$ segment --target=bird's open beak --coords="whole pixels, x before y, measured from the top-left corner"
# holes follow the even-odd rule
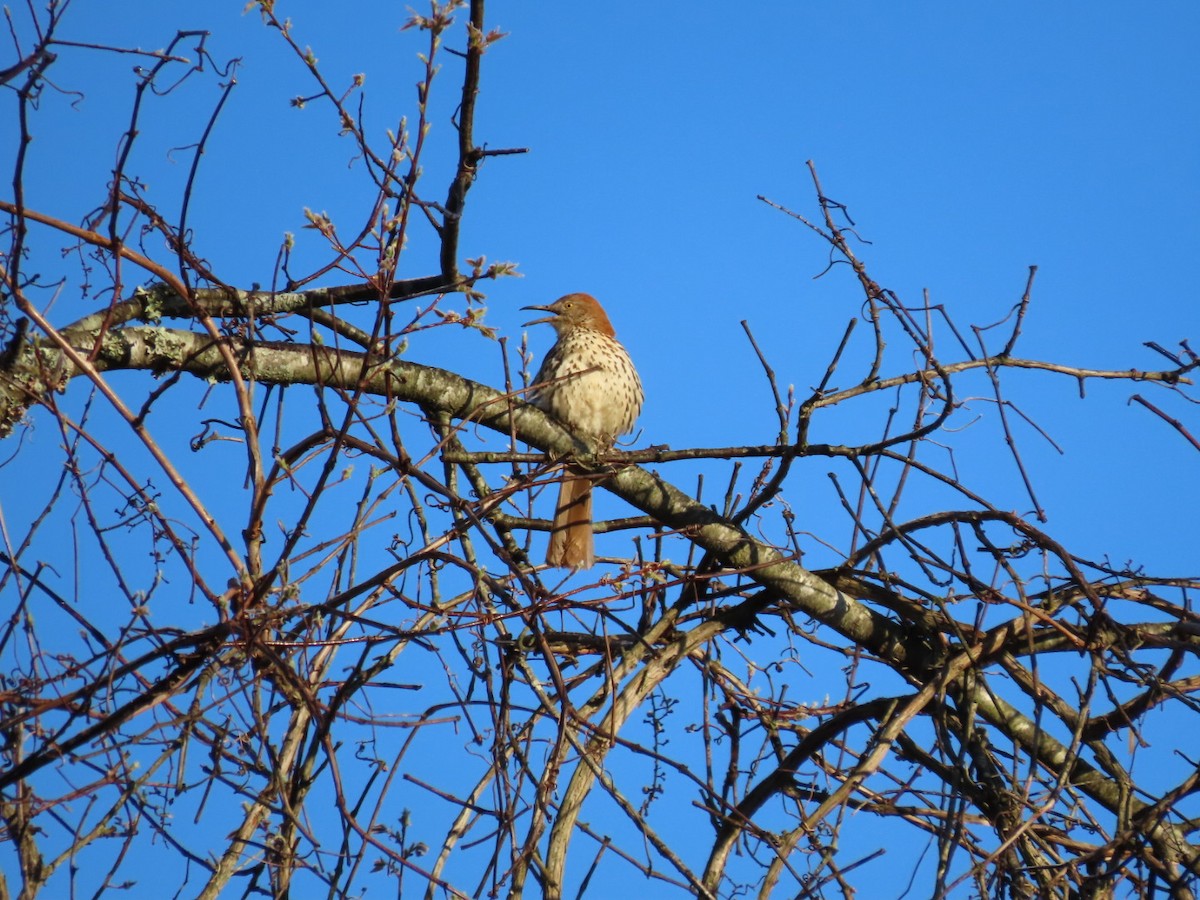
[[[552,323],[556,320],[558,313],[553,307],[546,305],[531,305],[520,308],[526,310],[533,310],[550,312],[551,315],[524,323],[521,327],[528,327],[535,324]]]

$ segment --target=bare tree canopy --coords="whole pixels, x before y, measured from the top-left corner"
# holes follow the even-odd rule
[[[661,345],[703,379],[732,377],[716,349],[748,342],[758,366],[736,376],[775,409],[761,436],[723,429],[714,409],[711,446],[657,444],[652,423],[610,451],[526,402],[539,355],[489,322],[483,301],[517,267],[465,250],[473,192],[494,166],[524,164],[525,146],[498,146],[480,125],[490,58],[508,37],[485,17],[484,0],[434,2],[395,37],[413,92],[370,97],[362,75],[339,84],[272,0],[246,6],[288,61],[295,106],[343,141],[335,159],[225,128],[240,68],[206,32],[182,31],[159,50],[87,42],[71,29],[72,4],[58,1],[9,11],[14,57],[3,66],[6,184],[0,196],[0,599],[0,896],[505,896],[885,896],[1072,897],[1194,895],[1200,870],[1196,806],[1200,620],[1191,605],[1200,577],[1194,557],[1161,574],[1123,557],[1088,559],[1052,528],[1023,441],[1041,431],[1010,390],[1014,381],[1112,387],[1145,414],[1138,465],[1154,467],[1157,446],[1194,447],[1197,356],[1182,334],[1139,347],[1119,367],[1087,367],[1023,353],[1037,299],[1037,268],[1018,273],[1024,287],[984,325],[965,324],[952,307],[897,292],[863,260],[863,226],[811,163],[799,167],[812,198],[802,209],[761,197],[763,216],[830,261],[824,277],[842,293],[843,337],[782,366],[762,348],[751,317],[707,348]],[[204,167],[217,146],[238,147],[248,168],[282,152],[313,168],[342,167],[365,203],[348,215],[311,210],[254,277],[222,266],[222,190]],[[51,165],[61,142],[35,140],[45,118],[91,92],[120,91],[127,114],[107,147],[78,134],[78,155],[102,160],[84,211],[44,205],[31,173]],[[564,462],[595,480],[597,564],[575,574],[541,564]],[[126,86],[58,83],[55,72],[75,57],[122,61]],[[152,189],[141,172],[148,153],[171,154],[178,190]],[[983,434],[1005,473],[970,477]],[[1089,428],[1105,433],[1110,409],[1088,398]],[[637,307],[608,305],[619,333],[633,325]]]

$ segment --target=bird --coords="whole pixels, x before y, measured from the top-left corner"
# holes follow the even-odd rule
[[[571,430],[590,440],[599,449],[610,449],[618,437],[632,430],[645,398],[640,378],[626,349],[617,340],[610,320],[596,299],[585,293],[570,293],[547,305],[530,305],[522,309],[548,312],[548,316],[525,323],[524,327],[546,323],[555,329],[557,341],[546,355],[535,378],[529,399],[535,406],[555,417]],[[582,469],[567,465],[561,483],[546,556],[546,564],[576,571],[594,566],[594,550],[591,505],[591,480]]]

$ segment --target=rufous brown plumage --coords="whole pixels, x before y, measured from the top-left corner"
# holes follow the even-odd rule
[[[600,304],[587,293],[571,293],[548,305],[523,307],[551,314],[525,324],[549,323],[556,331],[557,340],[541,364],[530,401],[597,445],[599,450],[613,445],[617,437],[631,431],[643,403],[643,387],[627,351],[616,339],[614,329]],[[546,559],[548,565],[579,570],[594,565],[594,545],[591,506],[591,482],[582,470],[567,465],[561,484]]]

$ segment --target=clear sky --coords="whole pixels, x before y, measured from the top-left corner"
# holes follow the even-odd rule
[[[1194,3],[1124,4],[791,3],[749,7],[709,2],[670,5],[490,3],[489,22],[510,34],[486,58],[475,136],[492,148],[529,147],[529,155],[489,159],[469,199],[462,253],[516,261],[525,277],[490,286],[489,322],[516,340],[525,317],[517,307],[585,289],[604,302],[648,386],[641,441],[679,446],[769,439],[774,425],[769,395],[738,322],[746,318],[782,381],[804,389],[818,379],[847,319],[859,312],[858,293],[843,272],[813,280],[828,259],[825,246],[793,221],[756,200],[760,193],[807,215],[816,211],[805,161],[814,161],[828,194],[847,205],[868,245],[859,249],[877,281],[915,305],[924,289],[964,327],[998,321],[1021,294],[1029,264],[1040,266],[1021,351],[1027,356],[1098,368],[1155,368],[1163,361],[1140,344],[1195,339],[1200,322],[1190,264],[1200,246],[1200,69],[1195,65],[1200,9]],[[217,61],[242,56],[238,80],[201,173],[201,187],[223,197],[192,212],[203,253],[244,284],[267,282],[284,232],[301,233],[305,205],[356,225],[370,197],[319,103],[296,111],[287,100],[312,91],[304,73],[242,3],[126,2],[121,7],[79,0],[68,21],[81,39],[157,48],[181,26],[211,30],[208,46]],[[1067,452],[1061,458],[1029,431],[1019,436],[1040,467],[1035,482],[1055,524],[1069,528],[1083,553],[1138,556],[1160,568],[1184,564],[1189,547],[1169,539],[1199,483],[1194,452],[1142,408],[1125,406],[1131,388],[1092,386],[1087,404],[1068,380],[1017,375],[1015,398]],[[412,111],[419,63],[403,4],[280,2],[299,43],[311,45],[332,85],[366,73],[367,116],[381,131]],[[96,204],[94,167],[110,166],[115,134],[127,120],[128,94],[88,91],[96,71],[80,71],[57,82],[86,94],[74,119],[47,117],[38,139],[58,142],[60,157],[30,202],[52,207],[79,184],[81,211]],[[187,172],[187,151],[166,152],[194,140],[216,95],[211,83],[159,102],[172,112],[160,139],[144,141],[142,169],[161,200]],[[441,183],[458,62],[446,55],[431,138],[427,184]],[[482,346],[456,367],[495,384],[498,355]],[[462,344],[449,335],[413,349],[413,358],[445,365]],[[429,257],[413,251],[406,275],[430,272]],[[93,65],[124,69],[129,61],[95,57]],[[82,124],[109,115],[108,133]],[[80,134],[104,149],[81,154]],[[549,334],[532,334],[535,353],[545,349]],[[1163,398],[1174,415],[1192,412]]]
[[[890,3],[543,3],[490,1],[489,25],[509,33],[485,58],[475,139],[491,148],[526,147],[529,154],[488,159],[469,197],[461,255],[515,261],[524,277],[488,285],[488,323],[517,343],[526,305],[585,290],[602,300],[641,373],[647,394],[638,445],[709,446],[771,442],[777,426],[765,379],[739,323],[746,320],[780,380],[803,396],[819,381],[848,319],[860,313],[861,294],[845,269],[823,276],[829,249],[797,222],[755,199],[759,193],[810,217],[818,214],[805,161],[813,160],[827,194],[846,205],[867,245],[859,248],[875,279],[915,306],[926,289],[963,331],[1002,319],[1023,292],[1030,264],[1040,267],[1018,355],[1092,368],[1166,368],[1142,342],[1200,347],[1200,315],[1192,269],[1200,247],[1200,5],[1192,2],[1056,4]],[[319,257],[320,239],[303,229],[305,206],[356,229],[373,198],[324,107],[291,108],[289,99],[314,92],[305,72],[241,1],[74,0],[62,38],[125,46],[163,47],[180,27],[209,30],[208,50],[218,62],[240,56],[237,81],[200,172],[199,192],[208,199],[190,214],[199,252],[239,287],[269,283],[284,233],[298,235],[298,254]],[[1148,386],[1090,384],[1086,403],[1070,378],[1016,372],[1009,395],[1065,452],[1061,456],[1028,426],[1016,432],[1052,534],[1081,556],[1138,561],[1160,574],[1195,574],[1195,512],[1200,506],[1200,456],[1163,422],[1127,400],[1138,391],[1198,431],[1195,408]],[[64,60],[53,79],[66,94],[45,97],[26,203],[76,221],[97,205],[129,110],[133,59],[98,55]],[[334,87],[364,72],[367,119],[380,133],[414,108],[419,40],[401,28],[405,3],[278,0]],[[211,79],[152,102],[138,165],[154,197],[171,206],[217,93]],[[963,478],[1018,512],[1029,509],[986,402],[960,414]],[[412,347],[410,357],[500,385],[499,351],[485,339],[445,330]],[[442,200],[460,62],[446,54],[435,104],[426,189]],[[403,276],[434,274],[426,238],[414,238]],[[840,441],[838,427],[872,434],[878,423],[832,420],[818,440]],[[536,356],[551,343],[548,328],[529,334]],[[11,172],[11,141],[4,141],[0,163]],[[894,373],[913,365],[902,354],[889,362]]]

